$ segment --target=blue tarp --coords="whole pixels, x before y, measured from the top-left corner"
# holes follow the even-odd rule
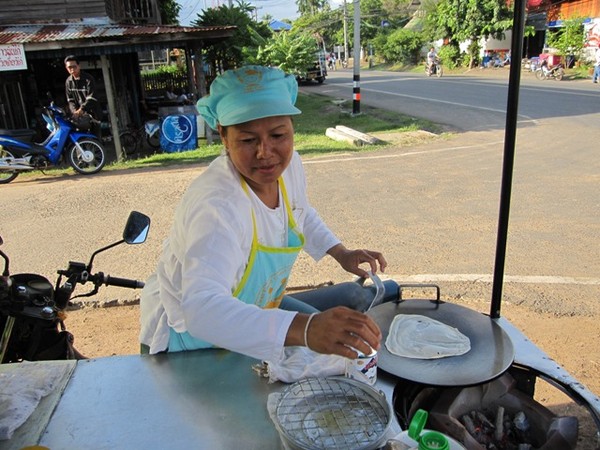
[[[287,30],[285,31],[290,30],[292,26],[290,24],[280,21],[274,19],[269,22],[269,26],[272,30],[276,31]]]

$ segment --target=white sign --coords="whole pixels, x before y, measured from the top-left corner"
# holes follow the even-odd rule
[[[8,45],[0,45],[0,71],[23,70],[27,70],[27,63],[24,49],[22,44],[12,44]]]

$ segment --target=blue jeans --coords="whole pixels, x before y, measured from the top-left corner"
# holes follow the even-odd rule
[[[597,82],[600,77],[600,65],[596,65],[594,69],[593,76],[593,81],[596,82]]]
[[[284,296],[279,307],[281,309],[289,311],[295,311],[308,314],[317,313],[321,311],[305,302],[304,302],[290,296]]]

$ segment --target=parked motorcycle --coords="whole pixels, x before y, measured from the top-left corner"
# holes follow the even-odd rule
[[[54,287],[45,277],[34,273],[10,274],[8,256],[0,249],[0,256],[4,261],[4,269],[0,278],[0,328],[3,332],[0,337],[0,363],[63,359],[85,359],[73,346],[74,337],[64,327],[65,310],[72,299],[92,296],[98,293],[100,286],[109,285],[134,289],[143,288],[144,283],[136,280],[113,277],[102,272],[92,273],[92,267],[95,256],[122,243],[139,244],[145,241],[149,230],[150,220],[146,215],[133,210],[128,219],[121,240],[95,251],[87,264],[79,262],[70,261],[67,269],[57,271],[59,276]],[[72,296],[78,284],[84,285],[88,283],[93,286],[89,292]],[[0,236],[0,245],[4,242]]]
[[[440,60],[436,59],[431,65],[426,64],[425,67],[425,73],[429,76],[436,75],[439,79],[443,74],[443,68]]]
[[[44,108],[42,115],[50,132],[49,136],[41,143],[30,143],[19,140],[7,135],[0,135],[0,184],[5,184],[14,180],[21,172],[35,170],[43,171],[49,167],[60,165],[66,156],[68,164],[76,171],[82,174],[93,174],[98,172],[104,167],[106,160],[104,148],[96,136],[78,129],[74,123],[66,118],[65,112],[51,101],[49,106]]]
[[[544,80],[552,78],[558,81],[562,80],[564,76],[564,67],[562,63],[557,64],[550,67],[545,59],[540,65],[535,72],[536,78],[540,80]]]

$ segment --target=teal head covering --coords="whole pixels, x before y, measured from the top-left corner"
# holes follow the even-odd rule
[[[215,79],[210,86],[210,94],[200,99],[197,103],[197,108],[200,114],[212,129],[216,130],[218,124],[225,126],[240,124],[253,120],[268,117],[302,114],[300,110],[294,106],[297,97],[298,87],[295,77],[291,75],[286,75],[281,69],[254,65],[250,65],[233,70],[226,71]]]

